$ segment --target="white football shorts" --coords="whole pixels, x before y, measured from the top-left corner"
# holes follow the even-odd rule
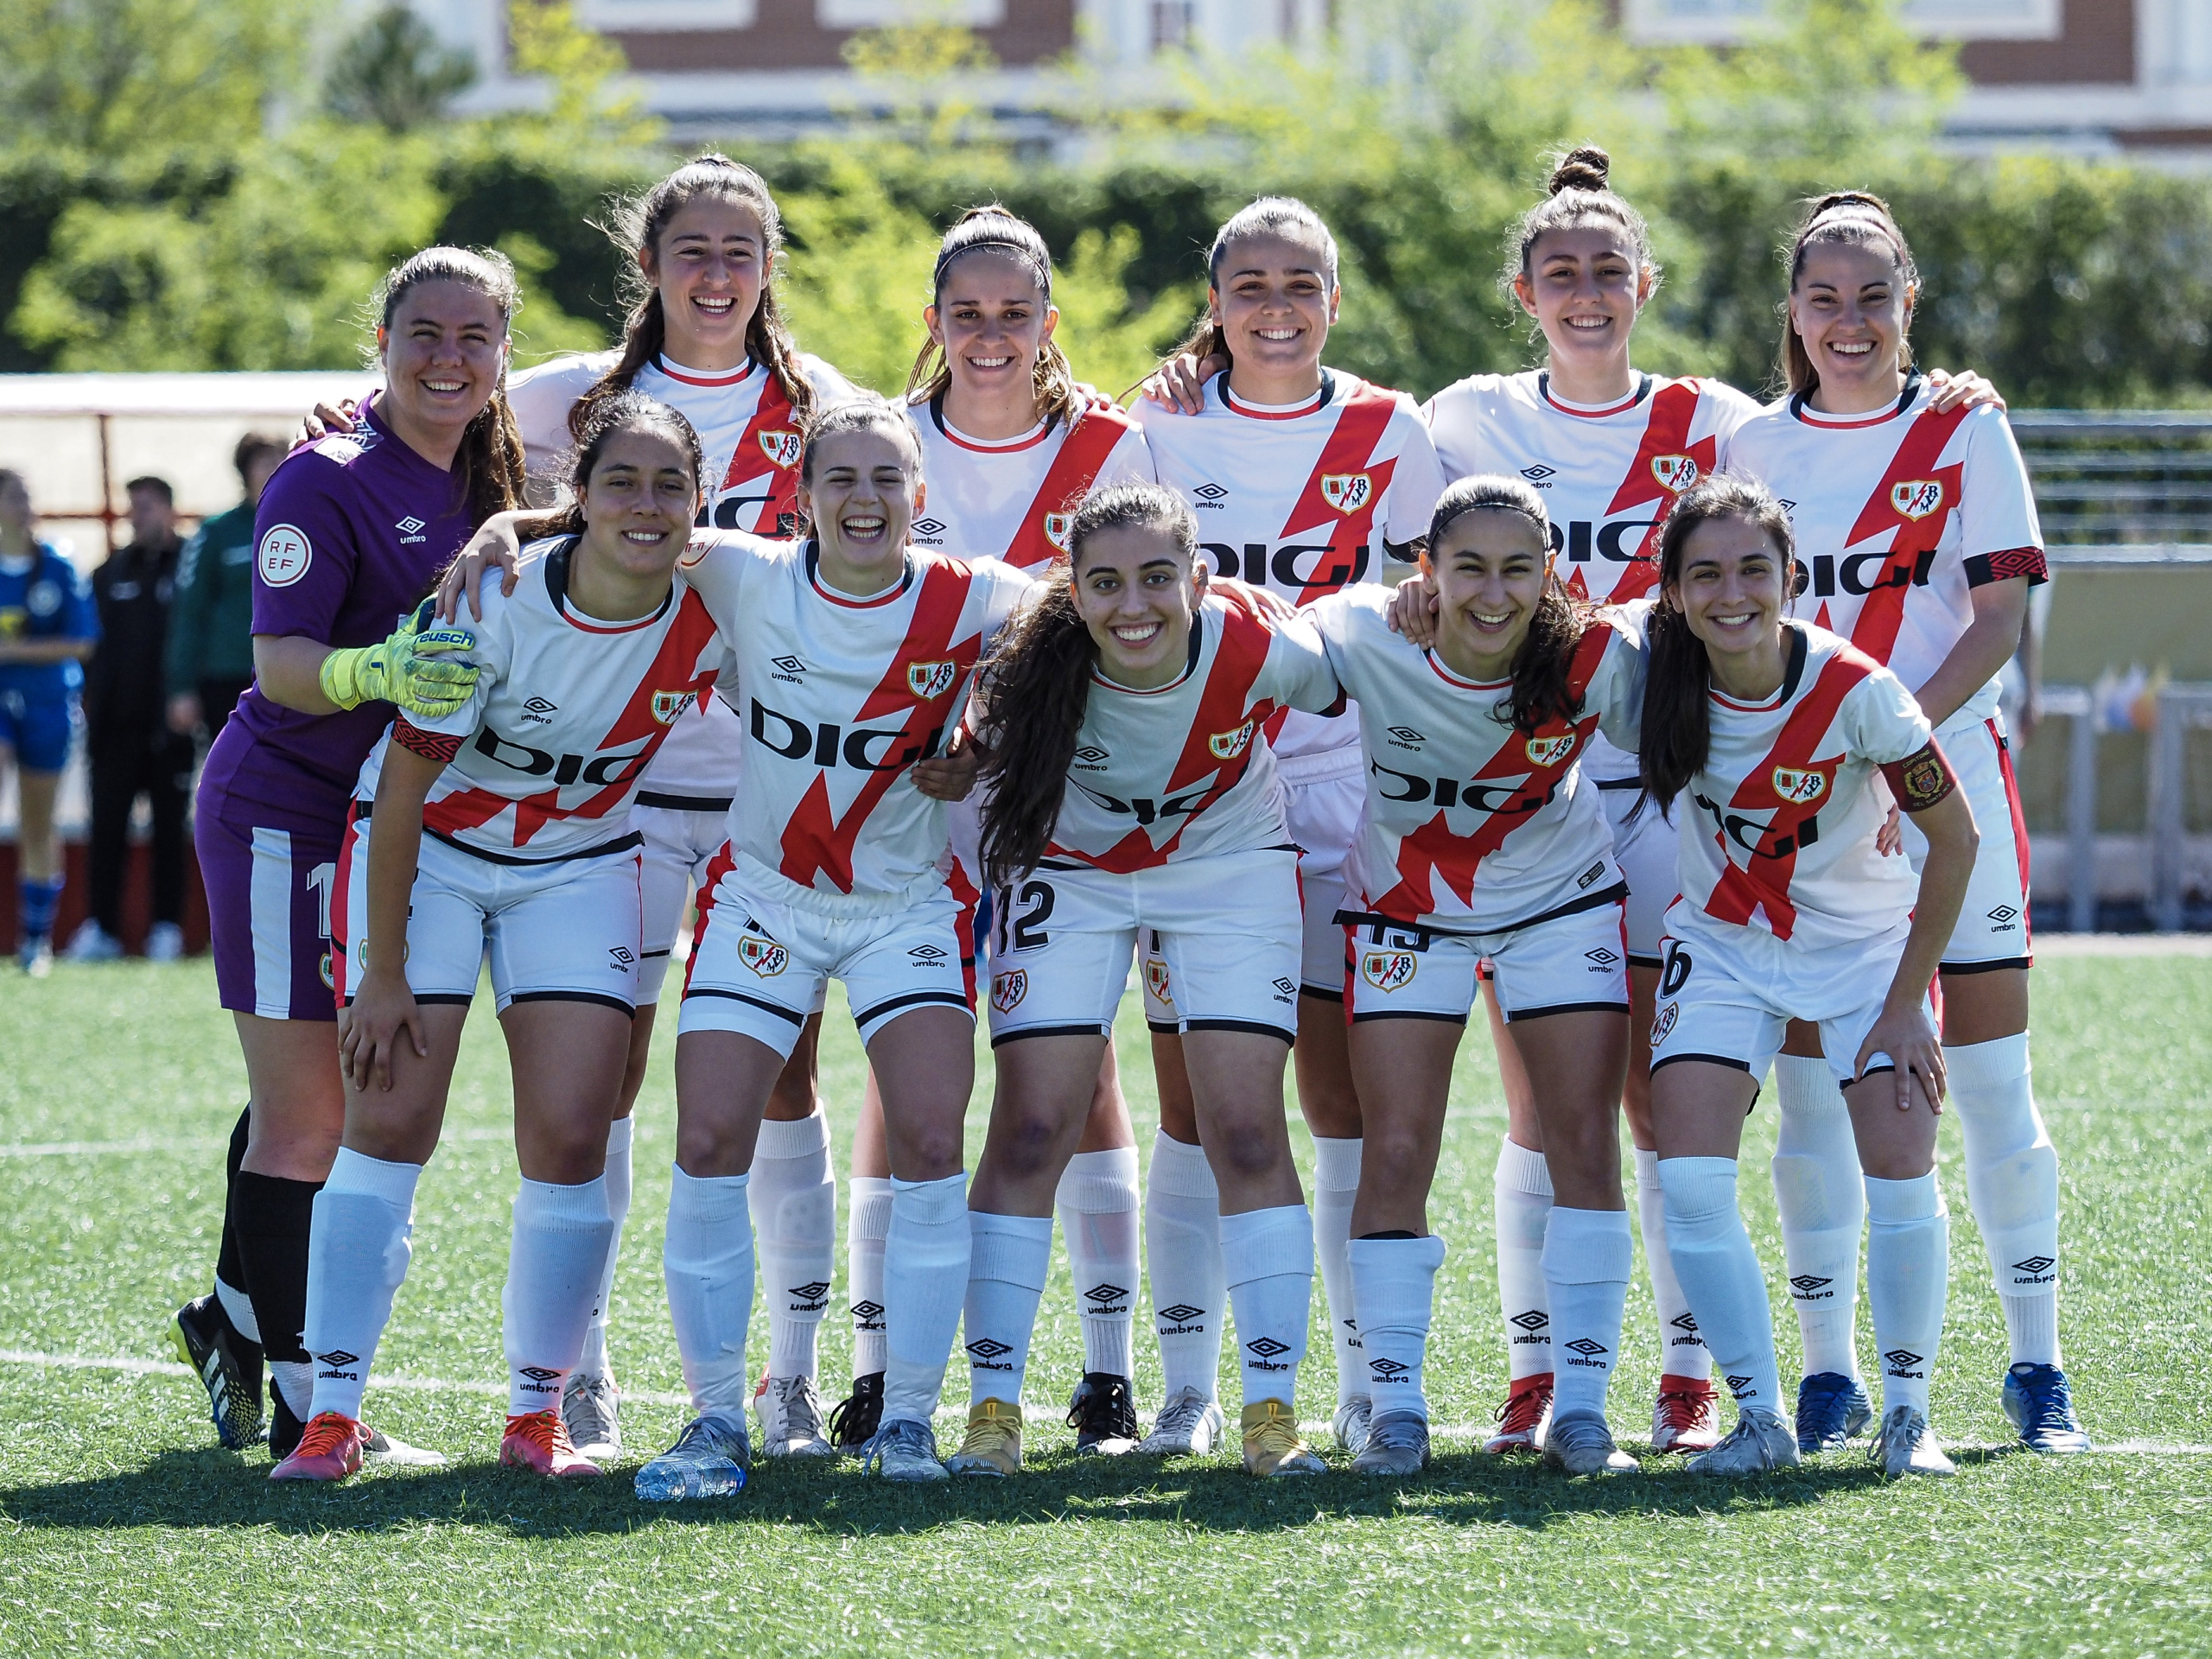
[[[1541,918],[1503,934],[1456,935],[1370,921],[1342,925],[1344,995],[1351,1021],[1413,1017],[1465,1023],[1478,997],[1478,967],[1487,963],[1508,1022],[1573,1012],[1627,1012],[1630,1008],[1623,902],[1617,895]]]
[[[728,840],[728,810],[648,805],[641,802],[632,806],[630,822],[642,835],[643,953],[639,978],[639,1005],[657,1004],[686,903],[695,885],[705,889],[709,865]]]
[[[2030,968],[2032,955],[2028,910],[2029,842],[2006,737],[1999,718],[1960,715],[1935,734],[1972,810],[1980,837],[1975,863],[1961,912],[1940,965],[1945,974]],[[1924,862],[1928,844],[1908,815],[1904,819],[1905,852],[1917,872]]]
[[[1363,755],[1357,742],[1347,748],[1280,760],[1286,823],[1291,840],[1300,849],[1300,870],[1304,912],[1300,981],[1302,992],[1334,1001],[1341,999],[1343,986],[1342,937],[1335,918],[1345,898],[1342,869],[1357,833],[1364,798]]]

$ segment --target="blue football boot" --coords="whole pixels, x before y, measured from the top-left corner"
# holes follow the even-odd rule
[[[2003,1386],[2004,1411],[2018,1431],[2021,1444],[2031,1451],[2047,1455],[2084,1453],[2093,1449],[2091,1440],[2079,1423],[2071,1402],[2069,1382],[2063,1370],[2049,1364],[2019,1362],[2010,1367]]]
[[[1842,1448],[1850,1438],[1863,1432],[1873,1419],[1871,1403],[1860,1383],[1847,1375],[1824,1371],[1805,1376],[1801,1381],[1796,1414],[1796,1427],[1800,1453],[1808,1455]]]

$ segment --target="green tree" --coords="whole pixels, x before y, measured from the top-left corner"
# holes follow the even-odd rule
[[[474,82],[478,69],[470,53],[447,47],[410,7],[395,2],[377,11],[340,46],[326,72],[323,85],[323,106],[334,118],[346,122],[374,123],[394,133],[404,132],[443,118],[454,97]]]

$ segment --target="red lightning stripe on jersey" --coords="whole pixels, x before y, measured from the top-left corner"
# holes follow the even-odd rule
[[[764,434],[794,431],[793,407],[779,380],[769,372],[754,411],[735,446],[721,488],[724,492],[765,476],[770,478],[769,498],[755,522],[765,535],[788,534],[780,528],[786,514],[795,518],[798,475],[795,452],[788,461],[779,460],[761,441]]]
[[[1713,831],[1722,854],[1723,873],[1705,907],[1710,915],[1743,925],[1762,906],[1775,938],[1790,938],[1797,911],[1788,896],[1803,830],[1828,797],[1842,756],[1815,761],[1811,753],[1830,728],[1846,696],[1878,666],[1868,656],[1847,647],[1824,664],[1814,685],[1789,715],[1770,750],[1745,777],[1728,804],[1733,810],[1772,813],[1751,856],[1766,861],[1761,870],[1737,864],[1732,855],[1742,849],[1724,829]],[[1821,775],[1823,788],[1803,802],[1784,800],[1774,787],[1774,772],[1784,768]]]
[[[1396,461],[1370,461],[1387,429],[1397,403],[1391,394],[1363,382],[1355,381],[1329,437],[1277,539],[1286,540],[1321,525],[1332,525],[1332,547],[1340,530],[1351,548],[1363,547],[1371,537],[1374,516],[1388,492]],[[1364,495],[1348,510],[1341,510],[1326,499],[1325,479],[1364,474]],[[1333,563],[1324,561],[1294,603],[1302,607],[1339,589],[1344,583],[1326,579]]]
[[[1935,554],[1951,513],[1961,503],[1963,463],[1938,468],[1936,463],[1968,411],[1963,407],[1943,414],[1927,410],[1916,416],[1847,535],[1839,559],[1840,569],[1848,562],[1849,549],[1892,529],[1895,535],[1878,575],[1863,584],[1866,594],[1852,632],[1852,643],[1879,664],[1888,663],[1900,630],[1908,592],[1924,558]],[[1939,506],[1916,518],[1900,511],[1893,497],[1899,485],[1933,480],[1942,492]]]
[[[1415,831],[1401,838],[1397,862],[1400,881],[1373,905],[1377,913],[1413,922],[1434,911],[1433,879],[1440,876],[1464,904],[1471,905],[1481,861],[1502,846],[1510,835],[1547,801],[1599,721],[1592,713],[1572,722],[1555,717],[1542,723],[1532,735],[1514,731],[1474,775],[1474,780],[1509,777],[1526,767],[1526,778],[1504,806],[1489,810],[1478,829],[1466,836],[1451,830],[1446,810],[1441,810]],[[1567,684],[1570,698],[1579,705],[1616,634],[1613,629],[1602,624],[1588,627],[1576,647]],[[1572,734],[1576,741],[1548,762],[1534,763],[1529,753],[1529,743]]]
[[[1087,408],[1071,428],[1022,519],[1013,541],[1001,556],[1004,562],[1027,572],[1051,563],[1062,550],[1046,536],[1046,517],[1073,509],[1088,493],[1116,445],[1136,426],[1120,409],[1109,404],[1096,404]]]
[[[1655,393],[1643,436],[1628,472],[1605,510],[1606,517],[1646,504],[1659,503],[1658,520],[1647,530],[1631,564],[1619,575],[1608,603],[1620,604],[1641,597],[1657,585],[1658,569],[1656,552],[1661,524],[1676,497],[1690,482],[1711,474],[1717,466],[1717,439],[1710,435],[1692,444],[1688,439],[1701,399],[1701,388],[1694,379],[1666,383]],[[1656,462],[1671,456],[1686,456],[1697,469],[1670,482]]]
[[[926,746],[932,725],[946,725],[955,692],[963,686],[983,644],[980,633],[954,643],[973,580],[968,565],[944,560],[926,564],[906,636],[887,664],[883,676],[854,717],[855,723],[905,711],[905,720],[888,753],[911,748],[918,757]],[[817,874],[825,874],[839,892],[850,893],[853,883],[853,852],[860,834],[874,809],[912,762],[903,761],[872,770],[841,821],[830,804],[828,768],[818,772],[784,831],[780,874],[802,887],[813,887]],[[943,690],[926,699],[918,696],[907,680],[910,664],[949,661],[955,664],[950,681]]]

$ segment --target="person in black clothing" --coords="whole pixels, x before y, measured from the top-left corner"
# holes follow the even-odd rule
[[[238,443],[233,458],[245,493],[240,505],[207,518],[186,542],[177,566],[167,648],[168,721],[171,729],[189,735],[203,728],[211,746],[253,678],[251,620],[255,511],[263,489],[287,452],[283,440],[264,433],[249,431]]]
[[[92,800],[90,865],[92,915],[73,937],[67,955],[74,961],[104,961],[121,957],[122,899],[130,817],[137,797],[148,798],[152,817],[153,917],[145,950],[152,960],[174,960],[183,953],[182,918],[186,893],[185,817],[194,757],[192,739],[172,730],[166,718],[165,649],[181,543],[174,526],[173,492],[166,480],[148,475],[128,483],[133,540],[91,575],[103,633],[88,670],[85,698]]]

